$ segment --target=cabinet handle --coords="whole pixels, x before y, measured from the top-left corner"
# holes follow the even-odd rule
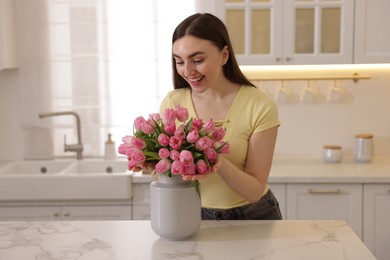
[[[291,61],[291,58],[287,57],[286,60],[287,62]]]
[[[56,218],[60,216],[60,214],[59,213],[55,213],[52,215]]]
[[[68,212],[66,212],[65,214],[64,212],[64,217],[70,217],[72,215]]]
[[[312,194],[340,194],[342,193],[341,189],[329,190],[312,189],[309,189],[308,192]]]
[[[277,57],[276,60],[278,62],[282,61],[281,60],[281,58]]]

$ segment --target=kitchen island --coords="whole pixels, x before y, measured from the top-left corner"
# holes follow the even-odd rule
[[[294,259],[339,260],[374,260],[375,258],[348,225],[344,221],[300,220],[290,220],[286,221],[203,221],[200,229],[191,239],[183,241],[171,241],[162,239],[152,231],[150,221],[84,221],[8,222],[0,222],[0,259],[9,260],[18,259],[31,260],[35,259],[54,260],[66,259],[101,260],[136,260],[159,259],[208,259],[212,260],[227,259],[237,260],[252,259]]]

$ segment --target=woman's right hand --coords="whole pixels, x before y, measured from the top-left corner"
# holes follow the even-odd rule
[[[141,172],[146,173],[150,174],[154,172],[155,171],[155,167],[156,163],[154,162],[145,162],[139,167],[135,167],[127,169],[130,171],[137,172],[143,171]]]

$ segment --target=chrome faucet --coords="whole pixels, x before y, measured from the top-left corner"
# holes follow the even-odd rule
[[[81,130],[81,126],[80,119],[79,115],[75,112],[71,111],[64,111],[62,112],[54,112],[40,113],[38,114],[40,118],[50,117],[54,116],[71,115],[75,116],[76,120],[77,132],[77,140],[78,138],[77,144],[71,144],[67,145],[66,142],[66,136],[64,136],[64,151],[66,152],[70,151],[72,152],[76,152],[77,156],[77,160],[82,160],[83,144],[82,145]]]

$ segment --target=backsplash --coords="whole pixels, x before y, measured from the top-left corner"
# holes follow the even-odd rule
[[[344,80],[298,81],[287,81],[283,83],[293,92],[289,101],[279,100],[279,111],[281,122],[275,155],[281,157],[288,156],[321,157],[322,145],[333,144],[342,146],[346,158],[352,156],[354,135],[358,133],[372,133],[374,137],[374,156],[390,156],[390,114],[386,111],[390,111],[390,65],[385,65],[364,65],[308,66],[306,70],[299,66],[281,67],[271,69],[259,67],[257,71],[252,69],[246,71],[247,76],[251,78],[274,77],[295,77],[322,76],[329,77],[341,75],[353,75],[356,71],[361,75],[366,75],[371,78],[360,80],[356,83],[352,80]],[[281,85],[280,81],[255,81],[259,87],[277,99],[277,92]],[[301,99],[301,94],[308,84],[313,85],[317,92],[313,101],[307,102]],[[343,92],[339,100],[328,101],[326,96],[335,83]]]

